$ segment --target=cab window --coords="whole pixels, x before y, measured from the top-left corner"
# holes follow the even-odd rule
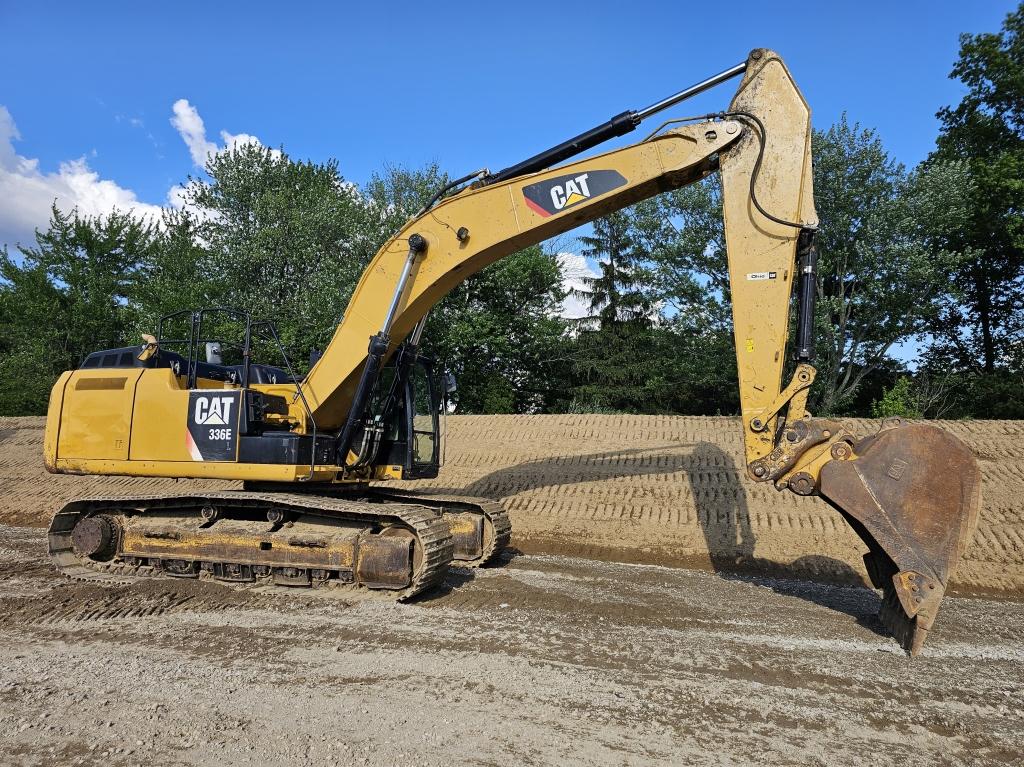
[[[421,365],[416,365],[411,372],[411,381],[414,410],[412,416],[413,433],[412,452],[413,463],[428,464],[436,462],[437,411],[434,406],[428,369]]]

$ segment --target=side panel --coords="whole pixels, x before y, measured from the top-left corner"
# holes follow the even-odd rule
[[[135,385],[142,372],[142,368],[110,368],[73,371],[68,378],[64,391],[59,427],[58,458],[90,458],[122,460],[128,459]]]
[[[310,465],[237,463],[240,389],[234,388],[187,390],[169,368],[105,369],[66,372],[53,389],[47,427],[47,468],[58,473],[292,482],[309,479]],[[318,463],[313,481],[332,481],[337,477],[338,467]],[[197,442],[191,433],[196,432],[202,445],[199,457],[193,455],[188,444]],[[80,378],[89,381],[75,389]],[[103,379],[125,378],[124,382]]]
[[[167,368],[147,369],[137,383],[134,413],[132,427],[132,440],[130,456],[131,461],[192,461],[187,438],[187,423],[190,391],[182,388],[177,377]]]
[[[48,406],[46,425],[44,435],[44,464],[47,470],[52,473],[57,473],[58,442],[59,438],[61,417],[64,401],[64,394],[66,386],[74,371],[68,371],[62,374],[51,390]]]
[[[240,389],[230,388],[205,386],[202,378],[199,382],[201,391],[181,388],[181,379],[164,367],[144,371],[136,386],[130,459],[136,461],[235,461],[237,456]]]

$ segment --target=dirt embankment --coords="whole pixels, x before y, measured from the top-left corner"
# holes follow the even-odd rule
[[[845,581],[863,580],[862,544],[838,513],[818,498],[805,498],[748,481],[743,473],[742,438],[737,418],[553,415],[549,416],[460,416],[448,418],[447,460],[439,478],[415,485],[503,499],[512,513],[515,546],[524,552],[568,554],[600,559]],[[974,450],[983,471],[983,506],[978,529],[961,563],[953,588],[962,592],[1024,593],[1024,443],[1024,423],[1011,421],[942,422]],[[42,418],[0,419],[0,473],[5,489],[0,501],[0,523],[42,525],[65,500],[89,493],[175,491],[203,487],[230,487],[231,483],[47,475],[41,467]],[[850,421],[858,433],[867,434],[878,428],[871,421]]]
[[[865,547],[839,514],[818,497],[803,497],[749,481],[745,475],[740,420],[726,417],[612,416],[549,415],[449,418],[448,460],[439,479],[420,483],[424,487],[451,488],[503,499],[511,511],[516,533],[514,543],[524,551],[561,553],[620,561],[706,568],[849,582],[866,578],[861,557]],[[977,455],[983,475],[983,507],[977,532],[961,563],[953,586],[961,591],[1024,592],[1024,421],[976,421],[939,423],[965,441]],[[879,429],[877,421],[849,420],[845,425],[864,436]]]

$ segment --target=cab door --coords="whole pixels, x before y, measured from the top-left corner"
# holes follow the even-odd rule
[[[408,431],[410,435],[407,464],[404,476],[408,478],[432,478],[438,475],[440,453],[439,422],[440,399],[438,388],[432,374],[432,367],[428,360],[420,359],[412,367],[407,385],[407,405]]]

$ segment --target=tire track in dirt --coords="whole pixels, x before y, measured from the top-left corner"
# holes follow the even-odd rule
[[[502,499],[511,512],[514,529],[513,545],[526,552],[559,553],[590,558],[848,582],[864,582],[863,544],[837,512],[819,498],[805,498],[749,482],[744,473],[742,436],[738,419],[725,417],[593,415],[449,416],[445,465],[439,478],[405,485]],[[961,563],[953,588],[961,593],[1024,592],[1024,458],[1018,446],[1024,442],[1024,423],[1015,421],[939,422],[967,443],[979,458],[983,479],[983,505],[978,530]],[[0,418],[0,474],[6,491],[0,498],[0,523],[43,525],[65,501],[90,493],[145,493],[238,487],[230,482],[47,475],[40,464],[44,418]],[[878,429],[877,421],[850,419],[844,425],[863,436]]]
[[[184,584],[179,588],[156,588],[142,583],[118,587],[77,584],[69,583],[65,589],[26,597],[7,597],[0,605],[0,623],[19,625],[85,624],[129,618],[141,619],[190,611],[214,612],[244,606],[251,607],[274,604],[266,598],[239,596],[229,590],[214,584]],[[54,575],[51,567],[50,576]]]

